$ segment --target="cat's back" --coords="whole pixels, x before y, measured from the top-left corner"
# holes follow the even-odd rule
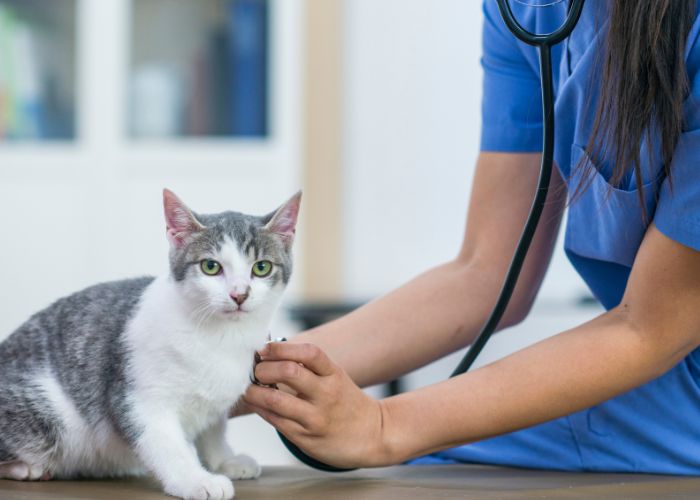
[[[43,319],[53,323],[56,331],[60,331],[60,336],[66,337],[75,334],[93,336],[116,336],[124,330],[126,324],[133,316],[146,288],[154,281],[154,277],[141,277],[97,284],[58,300],[54,305],[44,310],[45,314]]]
[[[0,461],[21,457],[29,463],[37,463],[57,477],[70,477],[77,473],[112,475],[138,471],[138,462],[125,441],[132,431],[126,418],[112,418],[126,415],[128,410],[126,398],[128,382],[125,368],[128,354],[121,337],[131,319],[137,314],[142,298],[155,278],[144,277],[98,284],[60,299],[32,316],[0,345],[0,381],[4,389],[0,394]]]
[[[146,288],[153,282],[154,277],[141,277],[97,284],[59,299],[47,307],[32,316],[0,344],[0,365],[6,368],[5,373],[14,369],[26,372],[33,365],[45,363],[63,365],[80,362],[87,356],[109,356],[109,344],[116,342],[129,320],[133,316]]]

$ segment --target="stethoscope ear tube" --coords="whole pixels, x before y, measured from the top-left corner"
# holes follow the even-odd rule
[[[534,34],[523,27],[516,18],[511,8],[509,0],[496,0],[502,18],[509,29],[514,36],[525,43],[539,47],[546,46],[551,47],[559,43],[569,36],[578,22],[583,8],[584,0],[572,0],[567,11],[567,15],[562,25],[556,31],[546,34]]]
[[[502,17],[510,30],[517,38],[528,44],[537,46],[539,50],[543,117],[543,150],[537,189],[531,208],[495,306],[474,342],[450,377],[458,376],[468,371],[491,336],[495,331],[506,309],[511,297],[545,205],[553,166],[554,140],[554,100],[552,76],[551,47],[565,39],[571,32],[577,23],[585,0],[572,0],[564,24],[555,32],[544,35],[533,34],[523,28],[515,19],[508,0],[496,0]],[[328,472],[348,472],[356,469],[348,468],[340,468],[326,464],[308,455],[278,431],[280,438],[289,451],[301,462],[313,468]]]

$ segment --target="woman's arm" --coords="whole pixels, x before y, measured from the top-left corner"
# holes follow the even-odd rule
[[[299,335],[292,341],[313,343],[319,346],[361,386],[388,381],[469,344],[478,332],[494,304],[531,205],[539,172],[540,154],[481,153],[478,158],[463,244],[458,256],[454,260],[430,270],[389,294],[366,305],[344,317]],[[556,238],[564,203],[561,180],[555,171],[551,185],[551,194],[522,272],[521,278],[500,327],[516,324],[526,316],[542,281]],[[430,229],[426,228],[425,237],[430,237]]]
[[[270,344],[256,373],[264,383],[283,382],[298,391],[298,398],[279,391],[253,386],[244,397],[254,409],[300,447],[318,459],[339,466],[375,466],[395,463],[433,451],[486,438],[550,420],[597,404],[642,384],[664,373],[700,344],[700,253],[665,237],[652,224],[638,253],[621,305],[583,325],[548,339],[483,368],[425,388],[380,401],[370,399],[315,345]]]
[[[530,426],[598,404],[661,375],[670,369],[700,344],[700,253],[668,239],[652,225],[638,253],[625,295],[618,307],[583,325],[549,339],[474,372],[434,386],[385,401],[388,457],[394,461]],[[439,406],[443,415],[438,426],[430,412]]]

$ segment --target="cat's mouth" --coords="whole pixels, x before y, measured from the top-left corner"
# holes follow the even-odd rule
[[[239,317],[245,315],[248,311],[240,307],[239,307],[235,309],[224,309],[221,311],[223,315],[229,318],[234,318]]]

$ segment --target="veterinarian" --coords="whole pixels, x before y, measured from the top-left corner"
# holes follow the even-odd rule
[[[505,27],[493,0],[485,0],[483,42],[483,127],[464,239],[458,256],[340,319],[299,335],[292,342],[269,344],[255,373],[260,382],[285,384],[286,391],[251,385],[244,399],[248,405],[311,456],[339,467],[370,467],[413,461],[424,463],[473,462],[548,469],[700,474],[700,137],[700,51],[698,9],[695,0],[588,0],[572,37],[553,49],[556,127],[555,168],[549,201],[501,328],[521,323],[529,312],[547,268],[565,207],[568,211],[564,246],[570,261],[607,311],[598,317],[480,369],[425,388],[381,400],[370,399],[360,388],[394,379],[471,343],[491,309],[526,218],[537,179],[542,138],[537,50],[518,42]],[[550,8],[524,9],[518,14],[524,25],[545,33],[559,26],[567,8],[565,1]]]

